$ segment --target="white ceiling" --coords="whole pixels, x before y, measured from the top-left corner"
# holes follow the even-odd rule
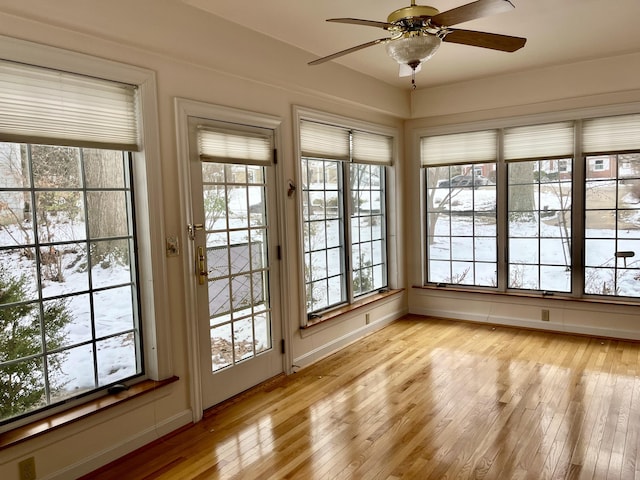
[[[524,37],[528,43],[518,52],[507,53],[463,45],[444,43],[434,57],[424,64],[422,70],[416,77],[417,87],[421,88],[549,66],[618,55],[640,51],[640,0],[511,0],[515,8],[508,12],[456,25],[460,28]],[[387,31],[374,27],[326,22],[327,18],[350,17],[384,22],[391,11],[410,5],[409,0],[181,0],[185,3],[302,49],[309,52],[309,61],[376,39],[388,37]],[[410,88],[410,78],[398,78],[398,65],[387,56],[383,45],[375,45],[332,61],[401,88]],[[425,4],[435,7],[441,12],[469,3],[471,0],[428,0]],[[307,68],[322,69],[325,63]]]

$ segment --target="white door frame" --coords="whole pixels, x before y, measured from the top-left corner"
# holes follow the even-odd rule
[[[192,188],[190,170],[188,118],[195,117],[218,121],[243,124],[274,130],[275,149],[280,153],[280,127],[282,120],[278,117],[176,97],[174,101],[179,188],[182,205],[180,223],[182,229],[179,236],[182,244],[182,258],[185,307],[184,311],[187,327],[188,368],[190,373],[190,400],[193,422],[197,422],[203,418],[202,377],[200,357],[196,292],[197,280],[194,271],[194,243],[188,239],[187,225],[194,222],[192,208]],[[283,292],[287,291],[288,277],[287,255],[282,255],[280,270],[281,285],[279,289],[282,319],[272,319],[281,322],[282,334],[287,347],[283,356],[283,371],[289,374],[292,363],[291,336],[289,326],[289,306]],[[283,198],[286,198],[286,183],[284,179],[284,169],[276,168],[277,210],[277,221],[275,226],[278,230],[282,250],[286,252],[285,212]]]

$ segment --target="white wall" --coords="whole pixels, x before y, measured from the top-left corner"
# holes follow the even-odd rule
[[[162,172],[164,211],[158,213],[164,221],[166,235],[177,235],[184,246],[187,240],[179,187],[173,98],[179,97],[272,115],[282,118],[280,162],[285,168],[284,178],[295,178],[293,130],[293,104],[402,129],[402,119],[409,115],[409,94],[335,64],[312,69],[306,65],[311,56],[299,50],[228,23],[174,0],[15,0],[0,2],[0,35],[41,43],[141,67],[154,71],[157,77],[160,156],[152,160]],[[180,257],[165,258],[169,296],[171,352],[170,365],[180,381],[158,391],[0,452],[0,479],[17,479],[19,460],[34,455],[39,478],[75,478],[191,421],[186,309],[183,284],[186,258]],[[300,334],[299,299],[294,295],[287,295],[289,317],[285,319],[293,360],[303,365],[311,362],[402,315],[407,309],[406,294],[372,308],[363,308],[328,325]],[[284,210],[288,266],[286,291],[296,291],[299,281],[296,200],[287,198]],[[401,202],[396,202],[398,222],[402,228]],[[404,240],[400,234],[398,255],[402,260]],[[401,264],[398,273],[400,287],[404,282],[404,270]]]
[[[413,119],[405,123],[405,148],[408,153],[406,184],[409,204],[420,205],[420,179],[412,173],[419,167],[418,136],[434,128],[452,128],[456,125],[484,125],[488,128],[518,119],[529,118],[531,123],[549,121],[553,118],[580,118],[580,112],[595,111],[626,113],[640,110],[640,52],[605,59],[593,60],[450,85],[414,92]],[[640,307],[565,300],[554,298],[530,298],[521,296],[469,293],[409,287],[409,308],[412,313],[439,316],[473,321],[623,338],[640,339]],[[407,263],[410,287],[423,285],[423,268],[424,262],[419,228],[407,236],[407,252],[413,260]],[[407,225],[418,225],[421,221],[419,208],[407,209]],[[541,309],[548,309],[550,314],[549,322],[541,320]]]

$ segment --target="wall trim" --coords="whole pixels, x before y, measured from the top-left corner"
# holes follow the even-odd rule
[[[65,480],[71,478],[77,478],[87,474],[140,448],[188,424],[192,423],[192,414],[191,410],[184,410],[175,415],[166,419],[159,423],[149,427],[126,439],[117,444],[111,446],[67,467],[44,477],[42,480]]]
[[[488,314],[476,314],[465,312],[457,312],[449,310],[433,309],[425,307],[410,308],[410,313],[418,315],[436,317],[443,319],[459,320],[490,325],[502,325],[512,327],[563,333],[627,340],[640,340],[640,332],[636,331],[589,326],[573,324],[570,325],[562,323],[543,322],[539,320],[529,320]]]
[[[298,357],[293,359],[294,367],[298,369],[307,367],[345,347],[382,328],[405,316],[408,313],[406,309],[403,309],[384,316],[378,320],[354,330]]]

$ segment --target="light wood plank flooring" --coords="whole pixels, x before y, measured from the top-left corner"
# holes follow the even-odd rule
[[[95,479],[406,479],[610,479],[640,479],[640,376],[638,343],[555,334],[410,316],[293,375],[280,378],[209,411],[202,422],[139,451],[86,478]]]

